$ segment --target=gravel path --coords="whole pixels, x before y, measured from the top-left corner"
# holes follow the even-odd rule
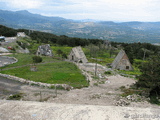
[[[95,105],[85,105],[69,104],[65,104],[45,103],[40,102],[14,101],[0,101],[0,120],[153,120],[159,120],[160,118],[160,109],[147,108],[127,107],[103,106]]]
[[[52,98],[56,96],[55,90],[53,89],[44,88],[37,86],[32,86],[25,84],[22,83],[17,81],[8,79],[0,76],[0,99],[7,99],[10,95],[19,94],[23,94],[23,96],[22,100],[35,101],[47,101],[50,97]],[[58,91],[57,93],[58,95],[61,94],[61,91]]]

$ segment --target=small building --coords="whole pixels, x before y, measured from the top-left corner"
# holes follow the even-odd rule
[[[23,37],[21,38],[26,37],[28,36],[23,32],[18,32],[17,35],[17,37]]]
[[[104,40],[104,44],[107,48],[110,47],[111,47],[111,42],[108,40]]]
[[[69,60],[72,61],[76,62],[87,63],[88,61],[81,47],[80,46],[76,47],[72,48],[72,49],[68,57]]]
[[[51,49],[49,44],[45,44],[47,45],[43,45],[39,46],[36,54],[37,56],[41,55],[42,57],[42,55],[47,56],[53,56],[53,53]]]
[[[0,42],[5,42],[5,37],[4,36],[0,36]]]
[[[111,65],[112,69],[125,70],[133,70],[133,68],[131,64],[127,55],[124,50],[121,50],[118,54],[114,60]]]

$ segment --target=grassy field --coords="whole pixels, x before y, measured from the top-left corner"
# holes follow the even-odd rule
[[[14,64],[9,65],[2,67],[1,68],[1,69],[13,67],[25,65],[30,64],[34,63],[33,62],[32,57],[35,55],[25,54],[13,54],[8,56],[12,57],[16,57],[14,58],[18,59],[18,62]],[[54,61],[52,62],[57,61],[59,61],[50,57],[44,57],[46,56],[42,57],[43,61],[42,60],[43,64],[45,62],[49,62]]]
[[[119,51],[117,51],[119,50],[115,51],[114,55],[113,53],[111,58],[109,52],[110,51],[104,50],[100,50],[102,51],[97,52],[97,55],[96,60],[93,56],[92,58],[93,54],[93,52],[91,56],[90,49],[90,48],[86,46],[87,47],[83,47],[82,49],[84,52],[89,62],[94,63],[96,63],[97,61],[97,63],[105,66],[109,63],[111,63],[115,60],[114,59]],[[139,67],[143,61],[141,60],[135,59],[133,65],[134,70],[132,71],[128,71],[120,70],[119,73],[127,76],[137,76],[141,75],[141,73],[139,69]],[[70,52],[72,48],[73,47],[61,46],[52,46],[52,49],[56,55],[56,51],[59,49],[66,53],[68,55]]]
[[[72,63],[63,61],[61,61],[48,57],[43,57],[43,63],[46,62],[46,63],[44,64],[37,64],[36,66],[38,70],[39,71],[34,72],[30,71],[30,66],[20,67],[22,68],[17,68],[1,71],[1,73],[13,75],[22,78],[27,79],[33,81],[46,83],[57,84],[68,84],[76,88],[80,88],[83,87],[88,86],[88,82],[86,81],[85,76],[81,74],[81,72],[77,67],[77,66]],[[7,66],[4,68],[9,68],[32,63],[32,56],[27,54],[19,54],[18,55],[12,55],[20,60],[16,63],[12,65]],[[48,62],[50,62],[53,61],[52,63],[47,63]]]
[[[51,46],[51,48],[55,57],[59,57],[58,56],[56,52],[59,50],[63,51],[63,53],[66,53],[64,54],[69,55],[70,51],[71,51],[72,47],[64,46]]]
[[[1,71],[1,73],[8,74],[23,78],[38,82],[41,82],[55,84],[68,84],[74,87],[79,88],[86,86],[88,86],[88,84],[84,76],[82,75],[80,70],[72,63],[67,62],[55,59],[51,57],[42,57],[43,61],[41,62],[45,64],[36,64],[38,71],[34,72],[30,71],[30,68],[33,63],[32,57],[35,55],[31,54],[12,54],[14,55],[9,55],[18,59],[18,62],[14,64],[5,66],[5,67],[0,68],[4,71]],[[100,64],[105,65],[108,63],[113,63],[111,62],[115,59],[110,57],[108,52],[100,52],[97,57],[98,60],[94,59],[90,56],[90,50],[86,48],[82,48],[87,57],[87,58],[89,61],[90,62],[96,62]],[[134,62],[134,71],[118,71],[121,73],[128,75],[140,75],[141,73],[139,69],[138,68],[142,61],[136,60]],[[60,49],[61,50],[66,54],[68,55],[70,52],[72,48],[73,47],[61,46],[51,46],[52,49],[55,57],[59,57],[58,56],[56,53],[56,51]],[[24,67],[18,68],[12,68],[18,66],[22,66]],[[7,68],[11,68],[13,69],[5,70]],[[25,65],[29,65],[27,66],[23,66]]]
[[[131,71],[120,70],[119,73],[121,73],[127,76],[129,75],[133,76],[131,75],[135,76],[138,76],[142,74],[143,73],[139,70],[141,69],[139,69],[143,62],[147,62],[139,59],[134,59],[134,61],[132,65],[132,66],[134,69],[135,70]]]
[[[108,63],[113,63],[111,62],[115,59],[114,58],[110,58],[110,57],[109,53],[105,51],[106,52],[102,51],[99,51],[101,52],[97,53],[97,59],[100,59],[100,61],[96,61],[100,64],[105,65]],[[51,46],[52,49],[55,57],[59,57],[58,56],[56,52],[57,50],[61,50],[67,55],[69,55],[70,51],[71,51],[72,47],[64,46]],[[95,64],[96,60],[90,59],[93,57],[90,55],[90,51],[88,47],[82,47],[82,49],[84,52],[89,62],[94,62]]]

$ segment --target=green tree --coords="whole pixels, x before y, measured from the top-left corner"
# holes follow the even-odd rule
[[[59,49],[55,52],[59,55],[59,56],[63,54],[63,51]]]
[[[142,88],[144,91],[142,92],[148,93],[148,97],[153,98],[154,98],[154,99],[157,103],[158,99],[159,97],[160,99],[160,91],[159,93],[160,89],[160,56],[153,56],[149,58],[148,62],[144,62],[142,66],[141,65],[141,69],[142,75],[141,75],[138,77],[139,79],[136,84],[136,85],[138,88]]]
[[[64,52],[62,55],[62,58],[66,58],[67,60],[67,56]]]
[[[32,59],[34,64],[37,63],[43,62],[42,61],[42,57],[38,56],[33,56]]]

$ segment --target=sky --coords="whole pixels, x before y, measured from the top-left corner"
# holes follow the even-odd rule
[[[119,22],[130,21],[142,21],[146,22],[151,21],[151,22],[160,21],[160,0],[0,0],[0,9],[5,10],[17,11],[20,10],[28,10],[29,12],[43,15],[48,16],[57,16],[62,17],[68,19],[81,20],[86,19],[90,19],[108,21],[115,21]]]

